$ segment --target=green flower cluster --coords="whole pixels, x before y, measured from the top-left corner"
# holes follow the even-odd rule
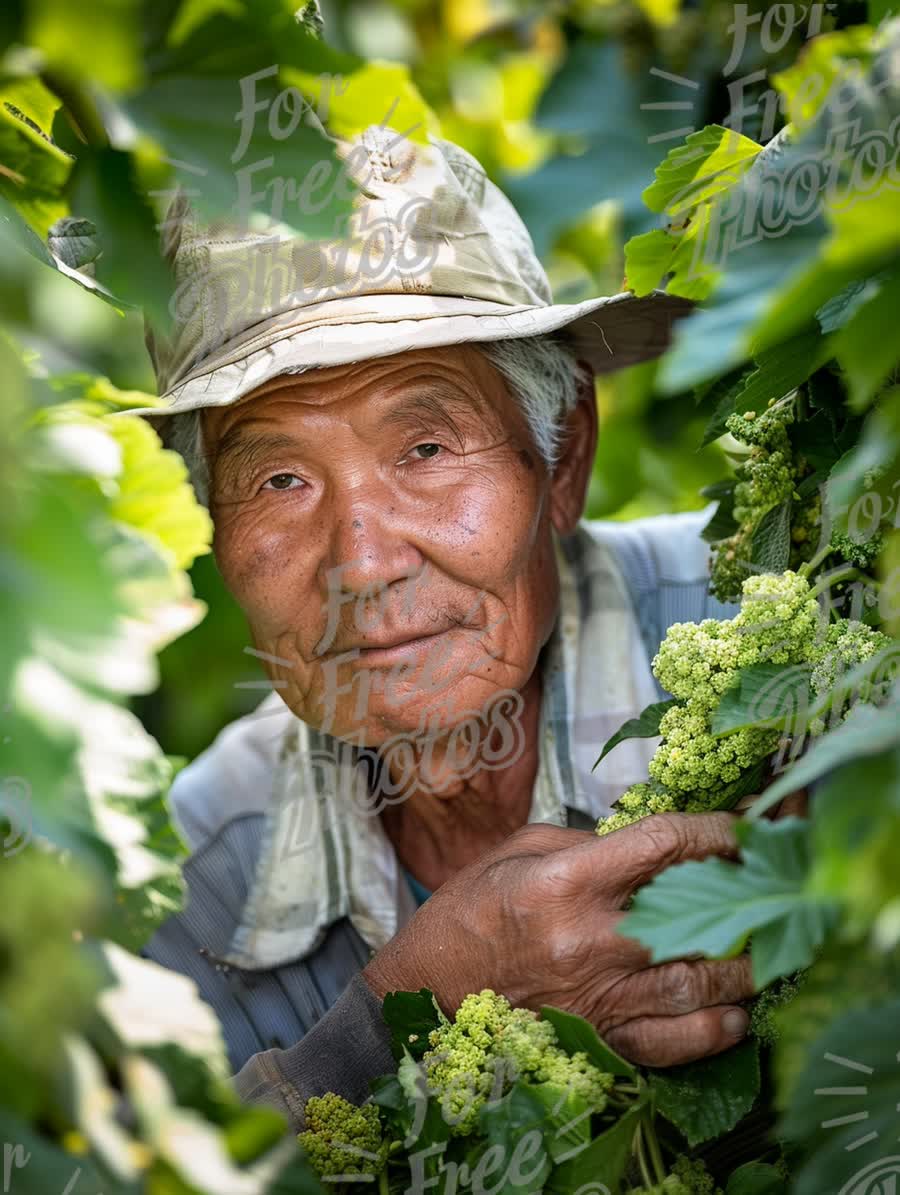
[[[824,696],[833,691],[836,686],[856,666],[872,658],[879,652],[891,646],[894,642],[889,636],[856,620],[842,620],[831,625],[826,632],[820,653],[812,672],[811,684],[816,696]],[[859,693],[853,695],[863,701],[872,700],[872,682],[861,684]]]
[[[664,714],[659,724],[662,740],[649,765],[650,782],[633,785],[617,802],[617,812],[599,822],[597,832],[605,835],[652,813],[673,811],[698,812],[715,808],[727,797],[727,788],[777,747],[779,731],[752,727],[715,739],[711,733],[711,718],[725,692],[733,685],[740,669],[763,662],[794,664],[810,662],[816,652],[819,609],[806,578],[790,571],[777,575],[758,575],[744,581],[742,608],[734,619],[675,624],[670,628],[651,666],[658,681],[679,702]]]
[[[794,976],[781,979],[757,995],[749,1007],[750,1017],[749,1033],[767,1045],[772,1045],[778,1040],[779,1030],[774,1016],[779,1009],[792,1002],[800,990],[805,973],[801,972]]]
[[[386,1156],[386,1144],[383,1139],[378,1110],[372,1103],[357,1107],[333,1092],[319,1097],[311,1097],[305,1104],[305,1117],[307,1128],[298,1138],[313,1169],[323,1180],[346,1175],[375,1175],[383,1169]]]
[[[534,1083],[550,1082],[582,1097],[596,1111],[603,1111],[615,1077],[599,1070],[582,1051],[569,1056],[558,1046],[554,1027],[527,1008],[512,1008],[505,997],[488,989],[466,997],[458,1009],[455,1020],[440,1026],[429,1035],[430,1050],[423,1056],[428,1088],[437,1098],[454,1135],[467,1136],[474,1129],[481,1108],[489,1098],[498,1098],[520,1077]]]
[[[884,537],[879,533],[874,534],[869,540],[859,541],[848,534],[836,530],[831,533],[830,546],[847,561],[863,569],[869,568],[880,555],[884,547]]]
[[[702,1162],[682,1156],[677,1159],[669,1175],[659,1184],[651,1188],[634,1188],[626,1195],[722,1195],[721,1190]]]
[[[827,629],[811,675],[812,693],[819,698],[825,698],[839,688],[853,668],[892,646],[894,641],[887,635],[856,620],[841,620]],[[832,725],[835,719],[842,720],[859,702],[878,702],[884,697],[883,689],[891,684],[897,656],[892,660],[887,660],[879,675],[872,675],[848,688],[832,706]],[[811,718],[809,729],[814,736],[824,733],[828,725],[823,717]]]
[[[779,403],[758,414],[752,411],[731,415],[726,422],[726,429],[737,440],[751,448],[748,457],[736,470],[737,482],[734,493],[734,517],[738,525],[736,533],[712,545],[711,592],[722,601],[736,600],[748,575],[752,558],[753,533],[766,513],[784,501],[795,497],[795,486],[807,467],[805,462],[796,460],[787,429],[794,421],[793,403]]]

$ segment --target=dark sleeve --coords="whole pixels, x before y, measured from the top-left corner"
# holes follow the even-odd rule
[[[381,1004],[359,972],[327,1013],[292,1048],[267,1050],[250,1058],[233,1079],[236,1090],[242,1102],[272,1106],[286,1117],[294,1134],[304,1129],[303,1109],[308,1098],[332,1091],[359,1105],[370,1095],[369,1080],[396,1070],[390,1047],[390,1032],[381,1015]]]

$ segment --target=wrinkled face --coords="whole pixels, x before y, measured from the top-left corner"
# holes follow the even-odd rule
[[[558,581],[551,536],[554,485],[534,448],[526,422],[500,374],[471,346],[412,351],[362,363],[281,376],[232,408],[204,410],[204,435],[212,469],[211,506],[216,528],[215,552],[226,583],[248,617],[256,647],[268,657],[267,669],[283,699],[302,720],[360,745],[379,746],[397,735],[433,734],[491,706],[503,690],[521,690],[533,674],[541,648],[551,632],[558,604]]]

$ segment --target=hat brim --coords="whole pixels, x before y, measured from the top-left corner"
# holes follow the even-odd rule
[[[691,301],[656,290],[643,298],[627,292],[577,303],[514,308],[501,304],[463,298],[413,294],[362,296],[332,300],[284,313],[254,326],[247,334],[226,344],[162,396],[161,405],[129,411],[157,420],[198,408],[232,405],[276,376],[315,367],[321,368],[347,364],[420,348],[530,337],[556,332],[564,333],[579,358],[587,360],[598,373],[610,372],[659,356],[670,344],[672,323],[692,310]]]

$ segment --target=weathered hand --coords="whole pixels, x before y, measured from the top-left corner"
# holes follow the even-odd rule
[[[682,960],[653,966],[643,946],[614,932],[630,895],[670,864],[714,855],[735,856],[732,815],[719,813],[707,815],[658,814],[604,837],[542,824],[529,824],[442,885],[392,941],[374,957],[362,973],[376,995],[428,986],[448,1013],[454,1011],[466,994],[488,987],[506,995],[514,1003],[536,1009],[549,1004],[577,1013],[591,1021],[611,1046],[636,1063],[665,1067],[717,1053],[735,1044],[746,1033],[747,1013],[736,1004],[754,994],[748,956],[721,962]]]

